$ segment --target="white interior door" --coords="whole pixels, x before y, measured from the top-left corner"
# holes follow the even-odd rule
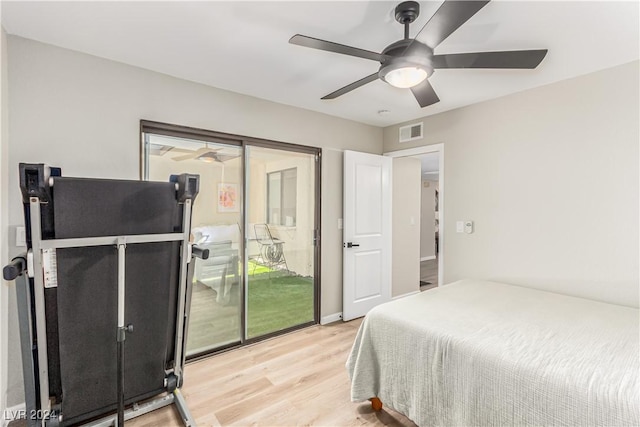
[[[391,221],[391,178],[392,158],[351,151],[345,151],[344,155],[343,248],[343,320],[349,320],[363,316],[372,308],[391,299],[391,262],[392,258]]]

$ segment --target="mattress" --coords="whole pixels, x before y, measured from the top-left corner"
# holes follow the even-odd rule
[[[359,330],[346,365],[351,381],[351,395],[353,402],[379,397],[384,405],[403,413],[419,425],[509,425],[640,426],[640,382],[639,309],[626,307],[493,282],[464,280],[376,307],[367,314]]]

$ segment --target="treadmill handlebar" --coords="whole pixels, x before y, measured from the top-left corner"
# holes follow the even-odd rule
[[[198,258],[205,260],[209,258],[210,251],[207,249],[202,248],[195,245],[193,245],[192,248],[192,255]]]
[[[14,280],[25,272],[27,265],[26,254],[23,254],[14,258],[13,258],[11,262],[3,268],[3,276],[4,280],[9,281]]]

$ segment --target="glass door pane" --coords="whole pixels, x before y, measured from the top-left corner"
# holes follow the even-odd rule
[[[215,142],[208,142],[150,134],[145,134],[145,144],[148,180],[166,181],[171,174],[192,173],[200,175],[200,191],[194,203],[192,218],[192,232],[193,242],[210,251],[209,260],[196,259],[187,343],[187,356],[198,354],[241,341],[243,304],[241,289],[242,265],[241,261],[242,189],[242,147]]]
[[[314,321],[314,267],[315,253],[314,238],[315,216],[315,155],[247,145],[247,245],[246,249],[247,265],[246,293],[247,297],[246,332],[249,339]]]

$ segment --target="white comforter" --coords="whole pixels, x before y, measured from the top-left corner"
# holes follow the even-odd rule
[[[403,413],[419,425],[473,426],[504,425],[640,426],[640,384],[639,309],[625,307],[492,282],[462,281],[378,306],[367,315],[360,328],[346,366],[352,381],[352,401],[361,401],[378,396],[385,405]]]

